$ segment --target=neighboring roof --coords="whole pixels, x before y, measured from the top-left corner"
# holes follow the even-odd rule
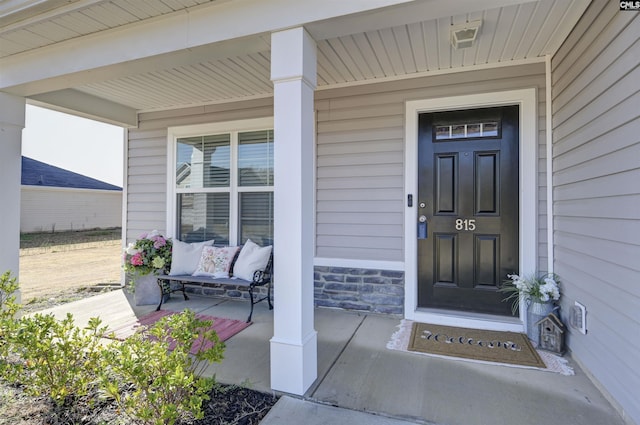
[[[22,172],[21,185],[71,188],[94,189],[106,190],[122,191],[122,188],[114,185],[54,166],[23,156],[22,159]]]

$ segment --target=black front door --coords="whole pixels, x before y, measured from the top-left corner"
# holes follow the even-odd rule
[[[419,116],[418,148],[419,162],[418,225],[418,307],[426,307],[505,315],[510,315],[510,303],[501,302],[505,295],[497,291],[508,273],[518,271],[519,151],[519,106],[507,106],[469,110],[425,113]]]

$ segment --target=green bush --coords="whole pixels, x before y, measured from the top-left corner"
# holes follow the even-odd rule
[[[16,303],[16,298],[15,294],[19,287],[19,285],[16,278],[11,278],[11,271],[5,271],[0,277],[0,320],[6,319],[13,320],[15,316],[20,308],[20,304]]]
[[[0,277],[0,379],[22,385],[29,394],[48,396],[59,411],[64,412],[66,418],[75,424],[74,414],[82,415],[82,408],[76,412],[77,403],[93,405],[99,401],[98,397],[113,398],[120,410],[138,422],[150,424],[173,424],[180,418],[201,418],[203,414],[203,403],[214,383],[213,379],[202,378],[202,374],[210,362],[222,361],[225,345],[211,328],[211,322],[198,320],[191,311],[166,317],[144,332],[137,333],[124,341],[103,345],[101,339],[107,328],[101,326],[100,318],[91,318],[87,327],[83,329],[75,326],[72,314],[59,321],[52,315],[37,314],[17,319],[19,307],[13,294],[19,287],[8,271]]]
[[[104,356],[105,361],[102,376],[102,384],[107,394],[115,399],[121,410],[135,420],[154,425],[173,424],[180,418],[187,418],[191,415],[195,418],[203,418],[202,402],[208,398],[208,394],[213,384],[213,379],[202,378],[202,373],[209,362],[218,362],[222,360],[225,347],[213,330],[205,331],[211,326],[211,322],[198,320],[193,312],[187,310],[183,313],[165,317],[144,332],[138,333],[118,344],[113,344],[106,349]],[[204,341],[213,342],[213,346],[207,349],[203,346]],[[197,354],[193,356],[188,353],[192,347]],[[200,343],[196,341],[199,335],[203,337]],[[176,347],[169,350],[173,341]]]
[[[58,320],[52,315],[35,314],[18,320],[14,331],[7,340],[11,353],[17,360],[5,362],[3,377],[8,381],[22,384],[28,393],[34,395],[47,395],[59,406],[72,403],[78,398],[97,393],[98,373],[101,363],[101,351],[100,338],[107,328],[101,326],[100,318],[92,318],[86,328],[82,329],[75,326],[72,315],[68,314],[64,320]]]
[[[11,278],[11,274],[8,270],[0,276],[0,376],[2,376],[7,367],[7,364],[11,349],[10,342],[10,338],[14,333],[17,326],[17,313],[20,309],[20,305],[16,303],[16,298],[15,293],[18,289],[19,285],[16,278]]]

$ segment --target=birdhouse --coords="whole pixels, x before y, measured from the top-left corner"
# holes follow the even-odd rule
[[[551,313],[535,324],[538,328],[540,337],[538,348],[555,353],[560,355],[564,354],[565,326],[554,313]]]

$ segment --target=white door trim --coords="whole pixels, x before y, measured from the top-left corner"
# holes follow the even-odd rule
[[[406,319],[437,324],[511,331],[524,331],[524,308],[520,309],[520,317],[516,318],[431,309],[417,309],[417,229],[418,151],[417,146],[418,114],[426,112],[509,105],[520,105],[520,150],[519,185],[520,189],[519,204],[519,273],[524,274],[532,273],[536,270],[537,258],[537,223],[538,219],[537,196],[537,122],[538,118],[537,105],[537,89],[530,88],[517,90],[409,101],[405,105],[405,183],[406,195],[414,195],[414,207],[405,207],[405,297],[404,314]]]

